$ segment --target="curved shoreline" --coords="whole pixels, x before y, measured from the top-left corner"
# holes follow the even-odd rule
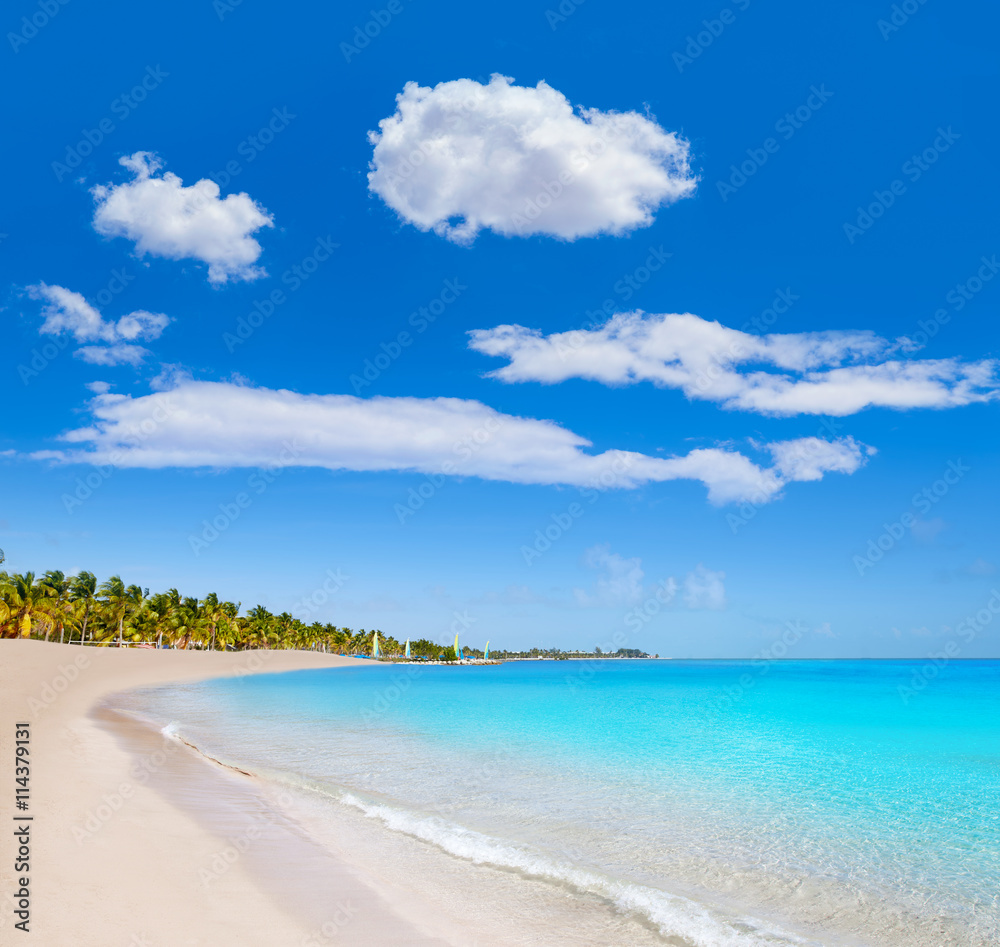
[[[210,862],[220,849],[219,839],[189,814],[168,803],[118,740],[92,714],[100,702],[123,690],[225,676],[330,667],[363,666],[368,662],[311,652],[219,652],[89,648],[30,640],[0,640],[0,691],[3,725],[0,729],[0,781],[12,791],[14,723],[29,722],[31,733],[30,813],[34,835],[30,870],[31,932],[38,943],[104,947],[108,944],[298,944],[315,935],[317,929],[261,895],[255,875],[246,863],[235,863],[211,890],[202,883],[195,866]],[[12,923],[12,890],[7,884],[0,894],[0,922],[5,928]],[[13,838],[4,833],[0,859],[11,864]],[[173,758],[164,773],[178,766]]]

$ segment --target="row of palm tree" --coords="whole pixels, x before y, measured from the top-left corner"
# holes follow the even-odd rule
[[[38,576],[31,572],[16,574],[0,571],[0,638],[38,638],[68,643],[108,646],[142,643],[168,647],[236,650],[255,649],[308,649],[345,654],[371,654],[374,635],[378,633],[380,655],[390,659],[403,656],[403,644],[375,630],[358,630],[315,622],[307,624],[287,613],[273,614],[261,604],[240,615],[240,603],[221,601],[214,592],[201,599],[182,595],[175,589],[150,595],[148,589],[126,584],[116,575],[99,584],[93,573],[82,571],[70,577],[54,569]],[[411,643],[411,655],[421,657],[453,656],[450,650],[423,639]]]

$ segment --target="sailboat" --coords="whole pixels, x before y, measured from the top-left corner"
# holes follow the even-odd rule
[[[455,639],[454,646],[454,650],[459,661],[463,660],[462,650],[459,645],[458,634],[456,634]]]
[[[489,661],[489,640],[487,640],[484,653],[483,661]]]
[[[373,637],[373,643],[372,656],[374,659],[378,659],[380,654],[379,645],[378,632],[376,631]]]
[[[410,646],[410,641],[407,637],[405,644],[405,655],[406,659],[410,659],[411,655]]]

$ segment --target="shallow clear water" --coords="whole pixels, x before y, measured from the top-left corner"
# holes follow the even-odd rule
[[[1000,943],[1000,661],[957,661],[942,669],[919,692],[911,687],[924,662],[546,661],[479,667],[373,666],[234,678],[136,693],[132,706],[177,731],[208,754],[309,794],[319,811],[348,808],[467,864],[471,886],[478,866],[497,866],[607,901],[610,911],[636,916],[670,943],[709,945],[778,944],[983,945]]]

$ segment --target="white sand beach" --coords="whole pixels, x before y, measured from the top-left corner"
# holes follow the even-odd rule
[[[153,947],[157,945],[218,945],[420,944],[443,943],[400,918],[377,891],[289,826],[279,824],[260,811],[250,845],[239,844],[255,806],[261,808],[249,779],[210,765],[182,746],[119,715],[94,710],[104,697],[127,688],[229,675],[355,664],[354,659],[297,651],[221,652],[87,648],[28,640],[2,640],[0,646],[4,806],[8,821],[13,810],[13,745],[15,724],[28,722],[30,731],[30,942],[51,947]],[[6,872],[1,896],[4,931],[12,931],[15,890]],[[329,898],[314,897],[308,879],[320,880],[334,894]],[[5,866],[11,864],[13,838],[6,832],[0,850]],[[171,789],[188,794],[189,805],[178,807],[167,799]]]

